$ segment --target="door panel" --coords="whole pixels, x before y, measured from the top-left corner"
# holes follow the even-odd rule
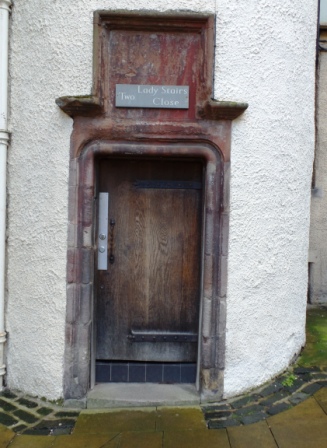
[[[201,212],[202,192],[201,187],[203,166],[200,162],[115,159],[104,159],[99,162],[98,192],[109,192],[109,220],[115,220],[114,228],[109,225],[108,236],[108,256],[113,255],[114,263],[108,262],[108,269],[97,273],[96,321],[97,329],[97,360],[173,361],[195,361],[197,354],[197,342],[189,342],[165,342],[162,334],[190,333],[196,334],[198,330],[198,319],[200,282]],[[154,342],[136,342],[131,336],[131,332],[145,334],[161,334]]]

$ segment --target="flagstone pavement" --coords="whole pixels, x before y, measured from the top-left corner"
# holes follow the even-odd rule
[[[205,422],[202,411],[199,407],[185,408],[140,408],[136,409],[107,411],[99,410],[94,411],[88,410],[82,411],[77,420],[73,433],[69,435],[48,436],[36,435],[20,435],[4,426],[0,427],[0,447],[21,448],[139,448],[246,448],[327,448],[327,388],[322,388],[313,396],[291,409],[280,413],[265,420],[246,426],[234,426],[222,429],[208,429]]]
[[[0,425],[0,448],[75,448],[235,448],[327,448],[327,385],[323,378],[326,374],[327,358],[327,308],[313,308],[308,312],[307,335],[307,345],[294,370],[290,370],[284,377],[284,387],[292,387],[292,382],[300,381],[295,372],[307,372],[311,385],[297,383],[302,391],[297,392],[299,405],[288,396],[280,396],[281,392],[274,391],[285,405],[277,408],[278,402],[271,407],[277,411],[269,414],[266,409],[258,420],[258,406],[262,406],[263,397],[257,394],[258,405],[249,404],[247,397],[254,397],[253,393],[242,398],[245,405],[232,421],[229,417],[233,410],[233,402],[229,403],[207,406],[203,410],[199,407],[166,407],[84,410],[79,413],[71,410],[59,410],[40,402],[7,392],[0,398],[1,416],[16,419]],[[33,407],[32,412],[34,416],[47,414],[57,422],[62,417],[62,423],[56,425],[53,430],[48,426],[44,435],[42,425],[34,423],[34,433],[27,424],[24,428],[17,419],[25,420]],[[255,415],[258,422],[250,424],[243,421],[245,415],[250,417]],[[312,376],[317,375],[316,371],[317,367],[321,373],[313,380],[309,373],[313,367]],[[289,406],[285,407],[286,399]],[[267,390],[267,385],[261,390]]]

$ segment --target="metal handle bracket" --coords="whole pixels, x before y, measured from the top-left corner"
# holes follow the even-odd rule
[[[98,270],[107,270],[108,266],[108,220],[109,198],[109,193],[105,192],[99,192],[99,215],[98,236],[97,240],[98,254]]]

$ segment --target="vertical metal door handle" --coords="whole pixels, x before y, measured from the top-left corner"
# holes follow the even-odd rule
[[[109,197],[109,193],[105,192],[99,192],[99,212],[98,235],[97,241],[98,251],[98,270],[107,270],[108,248],[108,240],[107,242],[108,234],[108,219]]]

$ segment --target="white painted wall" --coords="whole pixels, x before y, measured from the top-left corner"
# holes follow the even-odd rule
[[[183,0],[178,3],[179,9],[217,13],[217,50],[215,88],[215,98],[250,102],[249,110],[234,123],[232,149],[231,216],[227,323],[227,348],[225,394],[229,396],[261,383],[285,368],[304,342],[307,252],[311,168],[314,143],[314,81],[316,0],[298,0],[296,9],[292,0],[276,0],[273,4],[267,0]],[[15,0],[12,19],[10,71],[11,79],[11,120],[12,140],[9,152],[8,261],[7,327],[8,333],[8,386],[53,399],[62,396],[62,384],[64,343],[68,160],[72,120],[59,110],[54,101],[58,96],[90,93],[92,81],[92,59],[93,11],[99,9],[139,9],[143,7],[163,11],[176,8],[176,2],[171,0],[136,0],[77,0],[70,2],[63,0]]]

